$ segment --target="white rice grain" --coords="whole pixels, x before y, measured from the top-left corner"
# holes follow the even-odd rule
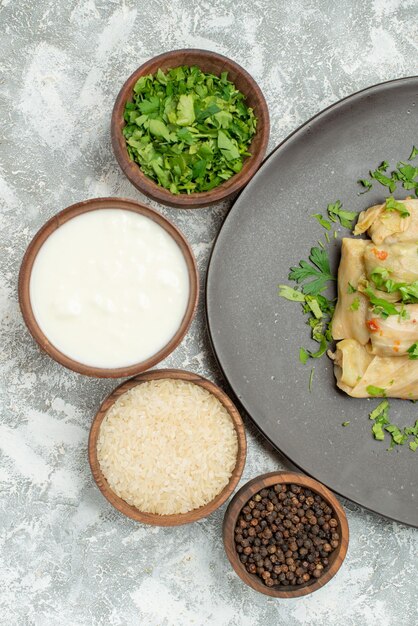
[[[97,453],[101,469],[112,490],[120,497],[143,512],[162,514],[173,514],[184,513],[208,503],[216,497],[228,483],[236,463],[238,443],[235,427],[227,410],[215,396],[198,385],[181,380],[163,379],[141,383],[122,395],[108,411],[101,425],[97,445]]]

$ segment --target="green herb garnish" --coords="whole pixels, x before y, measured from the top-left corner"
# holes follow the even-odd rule
[[[352,311],[356,311],[358,310],[360,305],[360,301],[359,297],[356,297],[353,301],[351,305],[350,306],[350,310]]]
[[[362,185],[365,189],[363,192],[360,192],[363,194],[369,191],[372,187],[373,186],[371,182],[366,179],[359,179],[357,182]]]
[[[320,345],[315,352],[302,347],[299,351],[299,360],[304,364],[311,358],[319,358],[326,352],[328,345],[332,340],[331,327],[331,321],[334,311],[334,301],[325,297],[320,293],[328,286],[328,282],[336,279],[331,275],[327,252],[322,248],[312,248],[309,258],[311,263],[301,260],[298,267],[291,267],[289,279],[301,284],[300,289],[296,289],[286,285],[279,285],[279,295],[287,300],[301,303],[303,313],[309,316],[307,322],[311,329],[312,339]]]
[[[389,281],[390,275],[389,271],[387,268],[381,267],[377,266],[379,267],[374,268],[370,276],[376,287],[380,289],[383,285],[384,287],[385,281]]]
[[[387,400],[383,400],[369,415],[369,418],[375,422],[372,427],[372,432],[375,439],[380,440],[384,440],[384,433],[383,426],[389,423],[389,419],[388,414],[389,404]]]
[[[387,301],[382,298],[376,297],[373,291],[369,286],[364,291],[365,295],[367,295],[370,301],[374,308],[374,313],[380,316],[385,319],[391,315],[398,315],[399,311],[398,310],[393,303]]]
[[[311,392],[312,388],[314,372],[315,368],[313,366],[310,373],[308,388],[309,388],[309,392]]]
[[[348,294],[352,294],[356,292],[358,290],[349,282],[348,281],[347,292]]]
[[[418,157],[418,147],[417,149],[414,145],[413,147],[410,156],[408,158],[409,161],[413,160],[417,155]]]
[[[417,197],[418,197],[418,168],[410,164],[402,161],[398,162],[395,169],[389,174],[385,174],[389,167],[389,163],[385,160],[374,170],[369,172],[371,178],[377,181],[384,186],[388,187],[391,193],[393,194],[400,182],[405,190],[414,190]],[[358,183],[365,187],[367,191],[372,188],[372,182],[366,179],[359,179]],[[408,160],[409,161],[413,160],[418,154],[418,150],[414,145]]]
[[[322,216],[322,215],[318,213],[312,215],[319,223],[322,227],[328,231],[331,229],[331,223]]]
[[[306,299],[304,294],[296,289],[293,288],[287,285],[279,285],[279,296],[291,301],[300,302],[305,302]]]
[[[350,421],[344,421],[342,424],[343,427],[347,427],[350,423]]]
[[[358,216],[357,212],[342,210],[342,203],[338,200],[333,204],[328,204],[327,209],[328,214],[331,221],[336,222],[338,218],[342,226],[346,228],[351,229],[354,221]]]
[[[400,215],[400,217],[404,218],[410,216],[410,214],[406,207],[404,203],[397,201],[392,197],[390,197],[386,199],[385,208],[386,211],[398,211]]]
[[[386,431],[391,435],[390,451],[396,445],[404,445],[412,435],[413,440],[409,442],[409,448],[414,452],[418,447],[418,420],[416,421],[414,426],[401,429],[396,425],[391,423],[389,415],[389,402],[384,400],[369,414],[369,418],[374,421],[372,428],[372,432],[376,440],[384,441]]]
[[[388,293],[392,293],[399,291],[401,295],[402,304],[417,303],[418,301],[418,281],[411,283],[397,283],[390,279],[390,271],[382,267],[376,267],[371,274],[371,279],[378,289],[386,291]],[[398,314],[401,314],[405,320],[407,316],[406,311],[402,311]],[[367,288],[364,292],[368,295],[373,291],[367,292]],[[388,313],[388,315],[396,313]]]
[[[393,179],[388,177],[381,172],[383,171],[378,168],[374,171],[369,172],[372,178],[373,178],[383,185],[389,188],[389,189],[392,194],[396,189],[396,183]]]
[[[300,348],[299,353],[299,359],[301,363],[306,364],[306,363],[308,360],[310,355],[309,354],[304,348]]]
[[[410,360],[414,360],[418,359],[418,343],[416,342],[410,346],[407,351],[408,353],[408,357]]]
[[[245,97],[227,77],[227,72],[222,73],[220,77],[202,72],[198,67],[180,66],[164,72],[160,68],[155,75],[141,76],[135,85],[132,102],[126,103],[124,115],[126,125],[123,130],[130,158],[139,164],[144,174],[174,194],[210,191],[241,170],[256,129],[256,119],[252,109],[245,104]]]
[[[366,390],[369,395],[373,397],[378,396],[383,396],[383,398],[386,394],[386,392],[384,388],[379,387],[372,385],[366,386]]]
[[[312,296],[306,296],[305,299],[307,307],[313,314],[316,319],[319,319],[323,317],[323,312],[317,298]]]
[[[303,260],[299,261],[299,267],[292,267],[288,276],[289,280],[293,280],[299,283],[304,283],[301,288],[303,292],[308,295],[317,295],[324,291],[327,286],[328,281],[335,280],[331,273],[328,255],[326,251],[315,247],[311,249],[309,257],[311,264]],[[310,282],[304,282],[311,278]]]

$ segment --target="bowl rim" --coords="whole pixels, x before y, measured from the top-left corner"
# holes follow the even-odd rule
[[[49,219],[36,233],[27,248],[21,264],[18,282],[18,299],[23,318],[30,333],[41,349],[53,359],[65,367],[80,374],[100,378],[118,378],[131,376],[146,371],[167,357],[180,343],[187,332],[196,312],[199,295],[199,276],[196,261],[190,245],[181,231],[164,216],[148,206],[128,198],[112,197],[99,197],[90,199],[76,203],[64,209]],[[179,247],[187,265],[189,280],[189,295],[186,310],[181,323],[177,331],[167,344],[154,355],[143,361],[129,366],[114,368],[102,368],[81,363],[63,353],[51,343],[38,324],[33,311],[30,298],[30,282],[32,269],[37,255],[42,246],[50,235],[62,225],[68,221],[82,214],[99,209],[118,209],[129,210],[149,218],[159,225],[172,237]]]
[[[346,556],[349,542],[349,530],[347,518],[344,509],[332,492],[319,482],[306,475],[300,473],[284,471],[276,471],[260,475],[252,479],[242,486],[231,500],[225,513],[223,524],[223,541],[226,554],[233,568],[243,582],[255,590],[271,597],[284,598],[293,598],[307,595],[323,587],[339,570]],[[340,542],[332,557],[333,561],[324,571],[320,578],[302,585],[285,587],[268,587],[255,575],[249,573],[239,559],[235,549],[234,534],[237,519],[242,509],[251,497],[263,488],[267,488],[278,483],[285,484],[297,484],[309,489],[320,495],[332,508],[339,524],[340,532]]]
[[[245,429],[241,415],[235,405],[229,397],[218,385],[199,375],[185,370],[175,369],[157,369],[143,373],[120,384],[104,399],[94,417],[91,425],[88,442],[88,457],[91,471],[96,484],[104,497],[121,513],[134,520],[145,524],[164,527],[171,526],[177,526],[193,522],[208,516],[222,505],[229,497],[234,490],[240,479],[245,465],[247,447]],[[97,455],[97,443],[101,424],[108,411],[117,399],[124,393],[137,385],[149,381],[162,379],[183,380],[200,386],[214,395],[223,405],[232,419],[238,440],[238,449],[236,463],[228,483],[216,497],[208,503],[185,513],[165,515],[143,512],[116,495],[109,485],[100,467]]]
[[[184,209],[206,207],[217,203],[238,192],[247,184],[262,164],[267,148],[270,130],[270,121],[267,103],[259,86],[253,77],[241,66],[230,58],[209,50],[193,48],[187,49],[178,49],[163,53],[149,59],[135,70],[127,79],[122,86],[119,92],[114,105],[111,118],[111,138],[113,150],[118,164],[126,176],[137,189],[149,197],[163,204],[176,208]],[[130,160],[126,148],[126,143],[121,131],[125,124],[123,114],[126,101],[130,98],[134,85],[140,76],[155,72],[159,64],[179,58],[178,64],[188,65],[183,58],[191,57],[190,64],[198,65],[199,61],[210,60],[220,64],[220,72],[224,70],[232,71],[242,76],[249,86],[246,95],[252,92],[257,103],[257,117],[259,124],[252,141],[260,132],[261,141],[259,149],[248,160],[249,166],[233,176],[210,191],[187,194],[174,194],[159,185],[143,174],[139,165],[135,162]]]

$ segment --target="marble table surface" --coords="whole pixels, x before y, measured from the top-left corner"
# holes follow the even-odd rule
[[[148,528],[120,516],[99,493],[90,474],[86,454],[89,425],[100,401],[115,385],[115,381],[89,379],[67,371],[39,352],[24,326],[17,304],[17,273],[26,245],[43,222],[67,205],[93,196],[124,196],[147,202],[173,220],[189,238],[197,258],[203,287],[209,253],[228,207],[225,203],[210,209],[187,211],[168,209],[149,202],[131,186],[119,169],[110,147],[109,122],[113,102],[123,81],[138,65],[156,54],[181,47],[196,47],[218,51],[241,63],[259,82],[269,105],[272,123],[270,149],[310,116],[344,96],[369,85],[416,72],[418,57],[418,0],[312,0],[211,0],[124,0],[0,0],[0,86],[1,125],[0,156],[0,492],[0,622],[8,626],[186,626],[190,625],[256,626],[264,624],[356,626],[415,626],[418,622],[418,531],[386,520],[345,501],[352,536],[347,559],[337,576],[324,588],[308,598],[283,601],[267,598],[246,587],[232,570],[222,549],[221,528],[225,505],[209,518],[189,526],[170,529]],[[162,365],[190,369],[223,384],[207,341],[202,298],[196,319],[181,346]],[[242,481],[286,465],[246,420],[249,444],[248,458]]]

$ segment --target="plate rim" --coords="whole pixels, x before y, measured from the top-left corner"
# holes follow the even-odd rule
[[[226,373],[217,353],[209,319],[208,292],[208,286],[210,278],[212,262],[217,244],[225,225],[237,202],[258,177],[268,160],[289,142],[295,135],[302,131],[314,121],[318,121],[331,110],[336,110],[348,100],[356,100],[367,92],[371,93],[380,91],[385,88],[396,87],[400,84],[412,83],[416,82],[418,87],[418,75],[411,75],[377,83],[352,93],[331,104],[317,113],[301,124],[284,138],[280,143],[271,150],[265,158],[254,176],[235,198],[222,222],[214,241],[210,254],[204,283],[205,313],[206,323],[210,345],[217,364],[224,378],[237,405],[243,408],[248,417],[267,442],[288,461],[306,475],[318,480],[315,476],[303,468],[299,463],[295,463],[279,446],[272,441],[247,408],[244,401],[238,397]],[[371,508],[354,498],[348,497],[325,482],[319,481],[336,494],[347,501],[353,503],[371,513],[378,515],[386,520],[394,522],[410,528],[418,528],[418,522],[414,524],[386,514]]]

